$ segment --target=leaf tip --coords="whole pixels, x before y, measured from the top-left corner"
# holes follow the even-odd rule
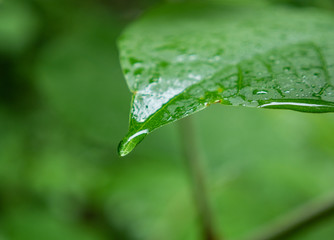
[[[123,157],[127,155],[131,152],[132,152],[135,147],[142,141],[149,132],[148,128],[144,130],[141,130],[134,133],[129,133],[120,143],[118,147],[118,153],[120,157]]]

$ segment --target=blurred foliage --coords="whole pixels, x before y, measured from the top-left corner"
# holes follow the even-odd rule
[[[0,235],[0,240],[49,239],[66,239],[171,240],[199,239],[199,230],[191,194],[191,189],[180,153],[177,127],[173,125],[164,128],[151,135],[135,152],[125,159],[118,158],[116,154],[117,143],[126,131],[130,96],[120,70],[116,46],[116,40],[124,26],[158,1],[112,0],[57,0],[1,0],[0,5]],[[206,158],[204,165],[210,195],[214,208],[217,225],[230,240],[244,236],[288,211],[313,198],[331,192],[333,188],[334,154],[333,140],[334,124],[334,114],[317,115],[280,111],[215,107],[199,114],[195,119]],[[294,239],[331,239],[334,234],[333,220],[327,220],[302,233]]]
[[[313,7],[330,8],[334,9],[334,1],[332,0],[269,0],[272,1],[274,3],[292,5],[290,6],[301,7]]]

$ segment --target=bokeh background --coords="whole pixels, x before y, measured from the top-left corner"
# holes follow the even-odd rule
[[[127,131],[131,97],[122,74],[118,59],[117,40],[123,29],[148,9],[167,1],[137,0],[0,0],[0,240],[24,240],[37,239],[60,240],[200,240],[201,234],[186,168],[182,156],[177,123],[165,127],[153,133],[128,157],[119,158],[116,153],[118,143]],[[268,224],[280,216],[318,197],[329,195],[334,192],[334,114],[307,114],[281,110],[263,110],[233,107],[213,106],[193,117],[201,146],[199,151],[206,157],[202,164],[217,229],[228,239],[239,239]],[[269,4],[284,4],[290,7],[321,7],[328,11],[333,11],[334,2],[330,0],[267,0],[258,1],[240,0],[236,1],[211,0],[227,4],[254,4],[264,7]],[[330,217],[301,231],[290,239],[311,240],[334,240],[334,217]]]

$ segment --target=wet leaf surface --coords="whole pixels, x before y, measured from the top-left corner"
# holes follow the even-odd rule
[[[334,48],[332,43],[334,39],[334,19],[329,13],[314,9],[265,8],[259,9],[250,7],[246,9],[202,4],[197,6],[179,5],[168,5],[153,11],[129,27],[120,39],[119,43],[122,67],[129,87],[133,94],[129,133],[120,144],[119,153],[123,156],[127,154],[149,133],[162,126],[204,109],[213,104],[218,103],[226,105],[286,109],[308,112],[334,112]]]

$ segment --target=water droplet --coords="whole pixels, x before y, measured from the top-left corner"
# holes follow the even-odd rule
[[[201,75],[198,75],[190,73],[189,75],[188,73],[188,77],[192,79],[194,79],[198,81],[200,81],[202,79]]]
[[[149,132],[148,128],[143,130],[141,130],[129,136],[126,136],[119,145],[118,150],[119,155],[123,157],[124,156],[125,156],[131,152],[145,137]]]
[[[179,55],[178,57],[177,55],[176,61],[179,62],[183,62],[185,59],[184,55]]]
[[[263,95],[268,94],[268,91],[264,90],[254,90],[253,93],[255,95]]]
[[[213,59],[214,61],[218,61],[222,58],[221,57],[217,55],[218,56],[214,56]]]

